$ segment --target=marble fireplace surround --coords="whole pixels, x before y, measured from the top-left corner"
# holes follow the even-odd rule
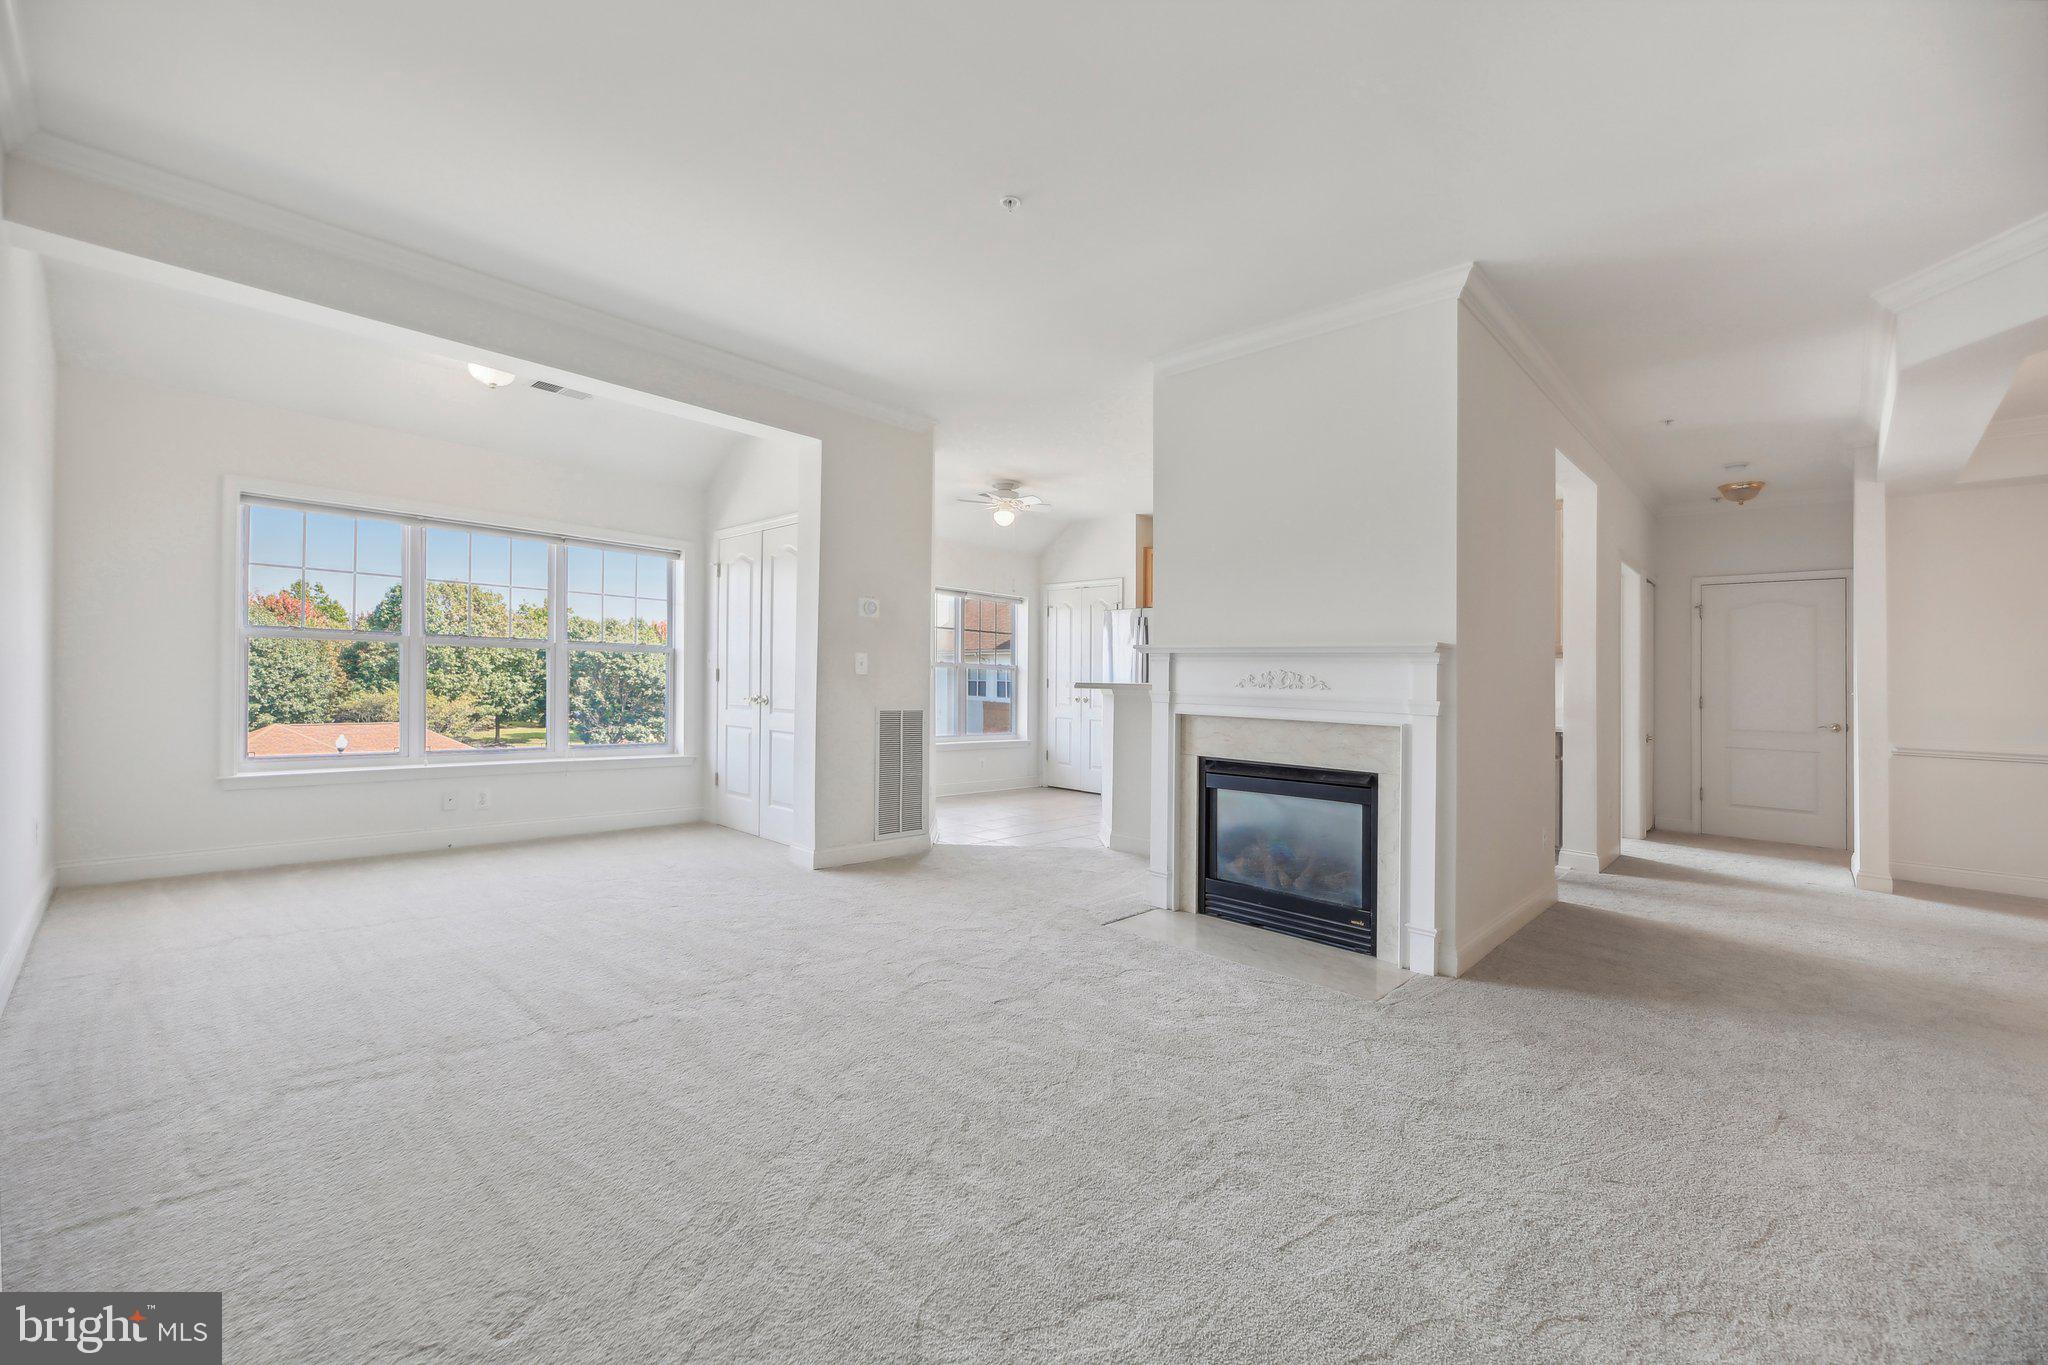
[[[1437,822],[1442,680],[1448,645],[1364,646],[1149,648],[1154,738],[1150,900],[1156,907],[1193,912],[1196,905],[1200,758],[1213,757],[1378,773],[1378,958],[1421,974],[1437,973]]]

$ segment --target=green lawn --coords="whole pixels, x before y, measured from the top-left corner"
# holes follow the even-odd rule
[[[546,740],[545,726],[522,725],[505,725],[498,732],[500,746],[508,747],[545,745]],[[474,742],[482,745],[491,745],[491,730],[483,729]]]

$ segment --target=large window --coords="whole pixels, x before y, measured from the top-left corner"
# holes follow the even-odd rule
[[[670,551],[597,544],[516,531],[253,499],[242,502],[239,767],[245,770],[338,763],[370,765],[673,750],[675,555]]]
[[[1019,635],[1026,617],[1020,601],[1008,597],[940,590],[934,598],[934,664],[935,738],[960,740],[1023,738],[1019,670],[1023,642]]]

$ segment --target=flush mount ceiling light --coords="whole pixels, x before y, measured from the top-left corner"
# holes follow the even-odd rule
[[[992,483],[991,490],[959,501],[976,504],[991,509],[995,524],[1006,527],[1015,523],[1019,512],[1049,505],[1035,495],[1021,493],[1019,480],[997,480]]]
[[[513,374],[474,362],[469,362],[466,367],[470,376],[486,388],[497,389],[513,383],[516,378]]]
[[[1755,498],[1766,487],[1764,480],[1748,480],[1721,484],[1717,487],[1718,500],[1731,502],[1740,506]]]

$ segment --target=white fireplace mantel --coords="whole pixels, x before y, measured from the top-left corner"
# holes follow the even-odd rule
[[[1170,910],[1186,902],[1177,892],[1182,716],[1216,716],[1394,727],[1401,731],[1402,804],[1397,893],[1378,905],[1380,956],[1417,973],[1437,974],[1440,932],[1439,897],[1442,737],[1450,645],[1431,643],[1410,645],[1147,646],[1153,714],[1150,898],[1153,905]]]

